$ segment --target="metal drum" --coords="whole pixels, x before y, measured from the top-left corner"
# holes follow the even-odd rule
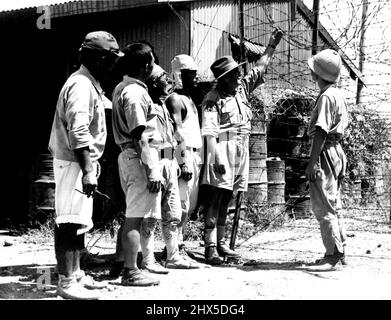
[[[249,183],[266,183],[267,181],[267,174],[266,159],[251,159],[250,157],[249,166]]]
[[[266,133],[252,133],[250,134],[249,145],[250,159],[266,159],[267,155]]]
[[[249,204],[253,204],[258,205],[264,204],[267,200],[267,186],[268,188],[267,182],[262,182],[264,183],[249,183],[247,192],[246,197]]]
[[[55,186],[53,164],[53,159],[51,154],[39,154],[36,159],[35,163],[36,177],[34,180],[32,188],[32,200],[34,207],[40,210],[55,210]]]

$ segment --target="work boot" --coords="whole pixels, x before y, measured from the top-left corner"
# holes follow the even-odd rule
[[[221,265],[223,262],[219,256],[216,249],[216,246],[210,246],[205,248],[205,259],[207,264],[214,265]]]
[[[227,244],[223,242],[219,242],[217,246],[217,251],[220,256],[230,258],[239,258],[240,256],[238,253],[233,250],[229,248]]]
[[[145,269],[151,273],[160,274],[168,274],[169,272],[169,270],[158,263],[159,262],[154,261],[147,263],[146,263],[143,261],[141,265],[142,269]]]
[[[315,265],[307,267],[308,272],[309,271],[320,271],[318,272],[325,271],[333,271],[338,270],[338,265],[342,265],[341,258],[343,257],[343,253],[337,252],[332,255],[327,255],[321,259],[317,265]]]
[[[187,256],[180,255],[178,252],[174,258],[166,261],[165,267],[169,269],[199,269],[203,267],[201,264],[191,259]]]
[[[317,265],[322,264],[325,258],[332,257],[332,255],[323,255],[325,256],[320,259],[315,260],[315,263],[313,264]],[[340,259],[340,261],[343,266],[347,266],[349,264],[346,262],[346,258],[344,253]]]
[[[75,276],[68,277],[62,276],[64,275],[59,275],[59,279],[56,294],[61,297],[65,299],[78,300],[98,300],[99,296],[92,291],[85,288],[83,284],[78,283]]]
[[[79,270],[75,275],[76,281],[81,284],[87,289],[91,290],[98,289],[103,289],[107,287],[108,286],[103,283],[102,283],[95,281],[91,276],[84,274],[86,273],[82,270]]]
[[[124,261],[113,261],[111,265],[109,273],[109,277],[115,279],[119,277],[120,276],[124,266]]]
[[[156,279],[150,277],[138,269],[136,270],[131,270],[128,268],[124,268],[124,273],[122,277],[121,284],[125,286],[152,286],[159,285],[160,281]]]

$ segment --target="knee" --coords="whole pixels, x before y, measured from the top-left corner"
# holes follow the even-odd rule
[[[148,238],[152,235],[153,235],[155,228],[156,230],[157,223],[157,219],[151,218],[145,218],[147,219],[143,219],[142,224],[141,222],[140,232],[143,237]]]
[[[77,235],[77,231],[81,225],[70,223],[59,224],[59,225],[55,227],[54,233],[55,243],[55,247],[56,251],[80,250],[85,248],[84,238],[84,234]]]
[[[205,220],[205,228],[207,229],[211,229],[215,227],[217,223],[217,221],[216,217],[206,217]]]

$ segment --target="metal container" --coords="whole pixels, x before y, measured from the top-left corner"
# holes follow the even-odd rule
[[[250,159],[266,159],[267,155],[266,133],[252,133],[250,134],[249,145]]]
[[[269,181],[267,190],[268,198],[268,203],[275,204],[284,204],[285,202],[285,183],[270,183]]]
[[[269,158],[266,160],[267,172],[267,178],[269,183],[285,183],[285,161],[278,158]]]
[[[266,183],[267,181],[267,174],[266,159],[251,159],[250,157],[249,166],[249,177],[248,179],[249,183]]]
[[[32,190],[32,202],[35,208],[42,210],[55,210],[55,186],[53,164],[53,157],[49,154],[39,154],[36,161],[36,168],[33,170],[36,170],[36,178],[33,183]]]
[[[266,182],[262,182],[264,183],[249,183],[248,188],[248,189],[246,196],[247,200],[250,204],[261,205],[259,204],[264,204],[267,200],[267,188],[268,186]]]
[[[289,198],[289,207],[294,215],[295,219],[302,219],[311,217],[313,215],[312,208],[311,199],[310,201],[310,196],[302,196],[296,195],[294,196],[290,195]]]

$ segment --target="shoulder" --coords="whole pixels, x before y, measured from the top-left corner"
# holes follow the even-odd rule
[[[148,101],[148,102],[151,100],[147,90],[139,85],[135,83],[131,83],[129,84],[125,84],[121,93],[122,97],[134,103],[138,103]]]
[[[72,74],[67,80],[65,84],[65,87],[71,88],[77,90],[79,89],[82,90],[90,89],[94,86],[89,78],[85,76],[80,74]]]

